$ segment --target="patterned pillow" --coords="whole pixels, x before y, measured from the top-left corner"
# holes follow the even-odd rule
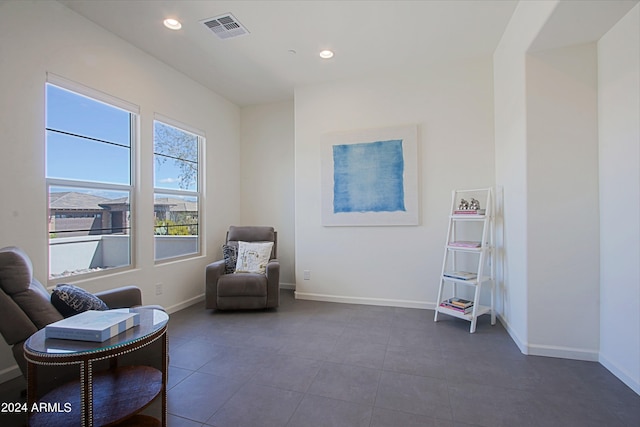
[[[101,299],[81,288],[67,284],[59,284],[53,291],[51,297],[51,302],[56,309],[66,318],[88,310],[108,310],[109,308]]]
[[[239,241],[238,256],[236,266],[236,272],[255,273],[265,274],[268,261],[269,261],[274,242],[255,243]]]
[[[236,246],[228,245],[223,245],[222,248],[225,265],[225,274],[231,274],[235,272],[237,260],[238,249]]]

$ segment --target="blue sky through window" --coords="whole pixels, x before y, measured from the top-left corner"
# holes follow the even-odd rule
[[[125,111],[57,87],[53,85],[47,85],[47,107],[46,111],[47,145],[47,177],[130,185],[130,163],[129,159],[131,143],[130,132],[130,113]]]
[[[47,83],[46,90],[47,103],[46,114],[47,139],[46,162],[46,177],[51,178],[62,178],[83,181],[131,185],[131,163],[129,159],[131,143],[131,113],[121,109]],[[162,183],[161,187],[167,189],[179,189],[181,160],[170,160],[163,163],[161,167],[155,167],[155,183]],[[86,191],[98,195],[98,191]]]

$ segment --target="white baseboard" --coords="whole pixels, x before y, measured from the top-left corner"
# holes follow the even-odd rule
[[[397,307],[427,309],[435,309],[435,303],[417,301],[393,299],[373,298],[367,298],[343,296],[332,295],[312,293],[301,292],[295,291],[295,299],[343,303],[356,304]]]
[[[550,357],[597,362],[599,359],[599,354],[598,350],[582,349],[570,347],[531,344],[522,340],[509,324],[502,316],[498,315],[498,318],[522,353],[526,355]]]
[[[22,373],[19,368],[17,364],[8,367],[0,371],[0,383],[3,383],[11,380],[18,377],[22,376]]]
[[[528,349],[526,344],[520,337],[516,332],[510,325],[507,320],[498,313],[497,316],[498,319],[521,352],[523,354],[528,355]]]
[[[201,294],[197,296],[177,304],[171,306],[166,308],[165,309],[167,313],[171,314],[186,308],[190,306],[198,303],[204,300],[205,296],[204,294]]]
[[[640,381],[631,377],[625,370],[621,369],[601,354],[600,355],[599,362],[614,375],[630,388],[637,394],[640,395]]]
[[[599,358],[598,351],[594,350],[557,346],[540,345],[530,344],[528,346],[528,355],[538,356],[542,356],[587,361],[598,362]]]
[[[197,296],[184,301],[166,308],[167,313],[171,314],[186,308],[205,300],[205,295],[204,293]],[[288,289],[295,290],[295,284],[280,283],[280,289]]]
[[[184,301],[166,308],[167,313],[171,314],[186,308],[205,300],[205,294],[201,294],[197,296]],[[295,290],[295,284],[280,283],[280,289],[286,289]]]

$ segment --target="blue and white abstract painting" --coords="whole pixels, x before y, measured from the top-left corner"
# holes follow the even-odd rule
[[[366,143],[333,145],[334,181],[334,198],[333,203],[334,213],[345,212],[384,212],[405,211],[404,196],[404,164],[402,140],[391,140]]]
[[[357,226],[418,225],[417,154],[417,125],[326,134],[322,149],[322,224],[326,226]]]

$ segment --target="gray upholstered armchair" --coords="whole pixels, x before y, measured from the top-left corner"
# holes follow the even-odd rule
[[[225,263],[224,259],[213,262],[206,267],[206,276],[205,280],[206,308],[219,310],[273,308],[279,306],[279,275],[280,267],[277,258],[277,233],[273,227],[249,226],[231,226],[227,232],[226,245],[232,247],[239,247],[239,242],[252,242],[256,243],[273,242],[270,256],[264,274],[252,272],[231,272]]]
[[[63,319],[59,311],[52,305],[50,295],[46,288],[33,276],[32,265],[28,255],[17,247],[7,247],[0,250],[0,332],[6,341],[12,348],[14,357],[22,373],[26,378],[26,361],[24,357],[23,345],[27,338],[50,323]],[[140,289],[134,286],[126,286],[94,294],[99,298],[110,308],[127,308],[141,305],[142,301]]]

